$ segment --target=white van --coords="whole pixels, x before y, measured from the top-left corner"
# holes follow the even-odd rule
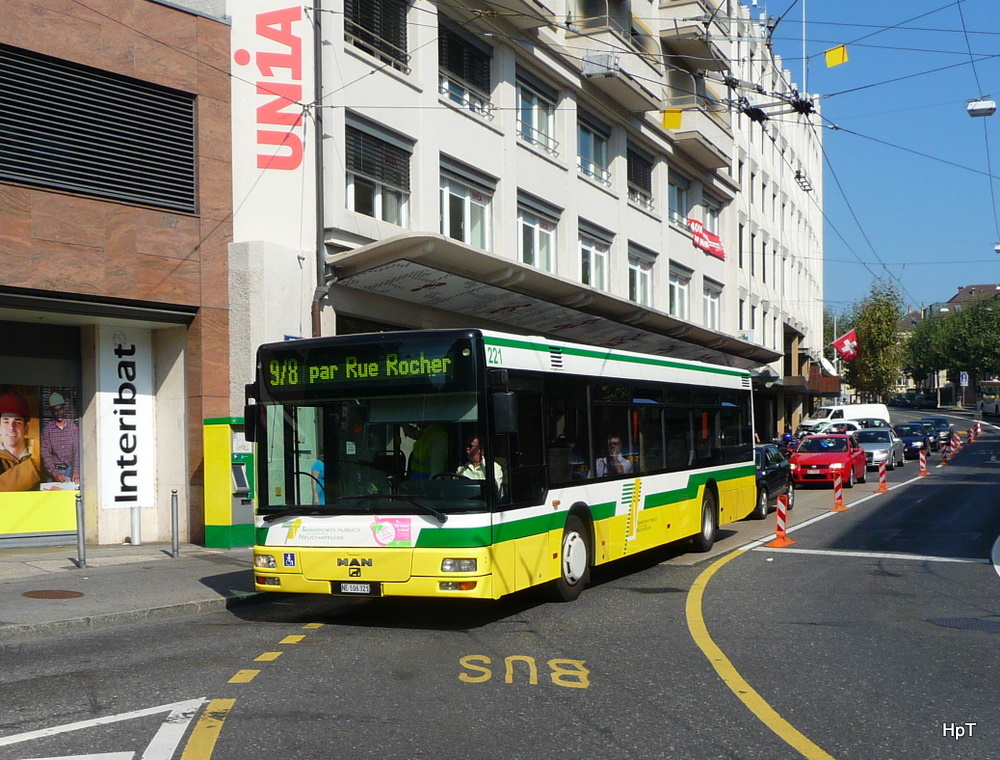
[[[886,405],[878,402],[873,404],[850,404],[834,406],[821,406],[809,417],[803,420],[799,426],[799,434],[805,434],[821,423],[841,419],[852,420],[862,418],[878,418],[889,422],[889,413]]]

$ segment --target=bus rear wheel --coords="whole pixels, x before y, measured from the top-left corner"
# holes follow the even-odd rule
[[[588,533],[582,520],[577,515],[570,515],[567,519],[561,542],[560,563],[560,574],[554,585],[554,597],[556,601],[568,602],[577,599],[589,581],[590,575],[591,553]]]
[[[701,530],[693,539],[695,551],[709,552],[714,544],[717,530],[717,520],[716,503],[714,492],[707,487],[703,490],[701,516]]]

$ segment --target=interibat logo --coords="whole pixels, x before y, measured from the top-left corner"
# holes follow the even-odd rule
[[[139,440],[136,409],[137,393],[137,365],[135,360],[136,346],[124,332],[116,331],[112,339],[113,346],[112,351],[117,360],[116,374],[119,381],[117,392],[112,396],[113,413],[118,421],[118,441],[117,464],[119,475],[114,502],[129,505],[138,502],[139,482]]]
[[[239,48],[233,53],[233,60],[242,69],[252,72],[248,78],[252,77],[256,84],[256,120],[257,168],[269,170],[295,170],[301,166],[303,159],[303,134],[302,35],[296,33],[297,26],[302,23],[302,6],[294,6],[255,14],[254,50]]]

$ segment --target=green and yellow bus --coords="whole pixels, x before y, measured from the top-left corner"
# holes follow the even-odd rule
[[[587,584],[592,567],[683,539],[692,539],[696,550],[709,551],[720,525],[747,517],[755,505],[751,375],[741,369],[476,329],[373,333],[270,343],[259,347],[255,382],[247,386],[246,435],[256,443],[258,488],[255,509],[254,573],[256,590],[374,597],[405,596],[491,599],[547,583],[557,599],[574,600]]]

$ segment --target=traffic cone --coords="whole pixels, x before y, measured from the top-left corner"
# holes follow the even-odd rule
[[[783,548],[791,545],[796,542],[788,538],[786,532],[786,527],[788,496],[783,494],[779,496],[777,500],[776,521],[776,538],[764,546],[774,548]]]
[[[879,462],[879,485],[875,492],[878,493],[888,493],[887,482],[887,466],[885,462]]]
[[[843,493],[842,478],[839,473],[834,476],[833,495],[834,493],[834,506],[831,511],[837,512],[841,511],[845,511],[850,508],[845,506],[843,499]]]
[[[949,455],[950,451],[950,443],[947,439],[941,443],[942,456],[941,465],[944,466],[948,464]]]
[[[926,453],[924,450],[920,450],[919,455],[919,476],[928,476],[926,457]]]

